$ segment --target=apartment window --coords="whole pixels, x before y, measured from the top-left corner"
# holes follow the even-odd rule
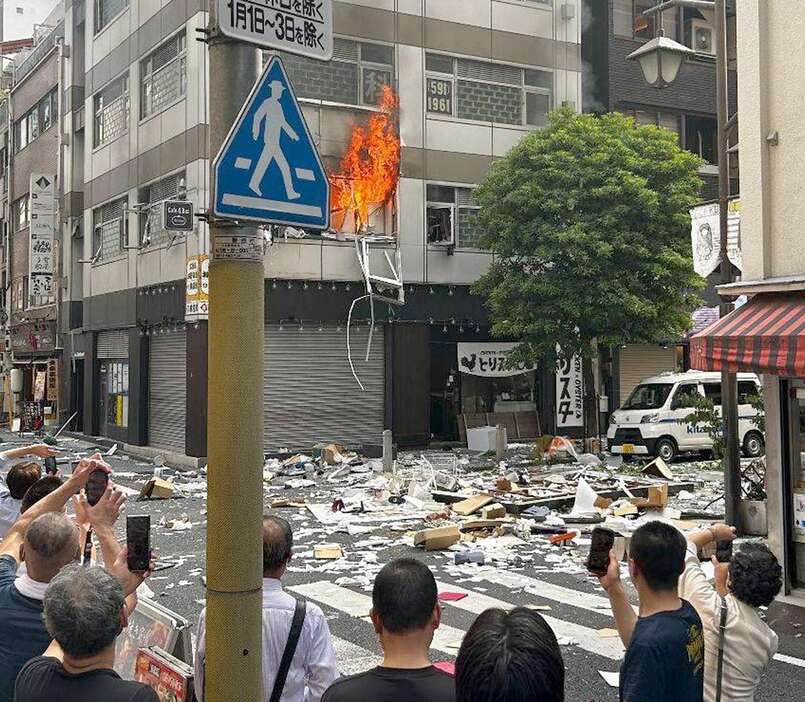
[[[717,164],[717,122],[715,118],[694,116],[685,117],[685,148],[698,155],[710,164]]]
[[[157,113],[186,94],[186,36],[184,30],[158,47],[141,62],[141,118]]]
[[[654,125],[663,128],[676,134],[679,140],[681,134],[680,123],[681,119],[679,115],[671,113],[648,110],[630,109],[621,109],[619,111],[628,116],[632,117],[637,125]]]
[[[106,204],[93,210],[93,258],[100,263],[114,258],[123,253],[126,242],[127,198],[123,198]]]
[[[14,231],[19,231],[28,227],[30,222],[29,213],[29,196],[26,194],[12,203],[12,214],[14,229]]]
[[[14,150],[18,152],[58,122],[58,89],[54,88],[35,105],[17,120],[13,126]]]
[[[613,0],[613,29],[616,36],[645,41],[654,37],[656,32],[656,15],[642,15],[647,10],[657,5],[656,0]],[[666,36],[676,40],[678,36],[679,18],[679,11],[675,8],[671,8],[662,13],[663,28]]]
[[[129,98],[128,75],[126,74],[113,81],[95,95],[93,101],[94,123],[93,143],[95,147],[114,140],[127,132],[130,112]]]
[[[474,120],[524,126],[545,126],[552,105],[553,72],[536,69],[526,69],[509,65],[476,61],[429,53],[426,57],[426,111],[431,114],[445,115]]]
[[[186,179],[185,172],[181,171],[149,185],[142,190],[140,196],[140,202],[149,204],[141,220],[140,240],[143,246],[159,246],[170,243],[176,233],[166,231],[163,220],[164,201],[171,199],[186,199]]]
[[[427,241],[432,244],[451,245],[461,248],[481,248],[481,239],[483,232],[478,221],[479,208],[472,198],[472,188],[433,184],[426,184]]]
[[[392,85],[394,74],[394,50],[393,46],[335,38],[333,60],[327,63],[281,52],[284,64],[299,97],[321,100],[352,105],[376,106],[381,99],[383,86]]]
[[[106,27],[115,17],[128,7],[130,1],[126,0],[94,0],[95,18],[95,32],[96,34]]]

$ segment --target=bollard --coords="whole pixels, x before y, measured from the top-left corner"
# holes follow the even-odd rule
[[[393,472],[394,465],[393,454],[392,430],[383,430],[383,470],[385,473],[389,473]]]

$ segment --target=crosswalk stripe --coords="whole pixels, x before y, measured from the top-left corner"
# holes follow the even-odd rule
[[[578,643],[579,647],[589,652],[615,660],[619,660],[623,657],[624,649],[619,639],[615,637],[602,638],[597,630],[540,613],[559,639],[565,638],[574,640]],[[513,609],[515,605],[477,592],[446,583],[437,581],[437,586],[440,591],[451,591],[468,595],[463,599],[445,603],[477,615],[491,608]]]
[[[319,581],[312,583],[293,586],[287,588],[308,599],[313,600],[330,608],[358,617],[367,617],[372,605],[371,598],[343,587],[334,585],[326,581]],[[435,632],[431,648],[450,655],[455,656],[459,648],[465,631],[442,624]]]
[[[472,577],[471,582],[485,581],[496,584],[503,585],[514,590],[524,590],[539,597],[555,601],[562,604],[572,606],[601,614],[607,615],[611,612],[610,603],[608,598],[583,592],[520,574],[498,569],[484,569],[477,575]]]
[[[790,664],[799,667],[805,668],[805,660],[779,653],[774,656],[774,660],[781,662]]]
[[[379,665],[382,661],[382,656],[375,653],[344,639],[331,635],[331,639],[338,664],[339,672],[345,676],[352,675],[363,672]]]

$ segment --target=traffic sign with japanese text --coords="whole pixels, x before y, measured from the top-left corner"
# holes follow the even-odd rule
[[[220,30],[224,35],[266,48],[281,50],[329,62],[333,55],[332,0],[217,0],[218,21]]]

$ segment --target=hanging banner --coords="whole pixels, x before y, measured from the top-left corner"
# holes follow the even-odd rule
[[[536,367],[531,364],[519,363],[510,368],[507,365],[507,359],[512,350],[517,347],[518,343],[489,343],[457,343],[457,350],[458,368],[463,373],[484,377],[508,377],[532,371]]]
[[[719,205],[715,203],[695,207],[690,210],[692,247],[695,272],[703,277],[707,277],[719,267],[721,255],[720,242]],[[742,262],[740,232],[740,201],[736,199],[730,201],[728,209],[728,241],[727,252],[728,258],[738,269],[742,269]]]
[[[575,354],[571,359],[558,358],[555,378],[556,382],[556,419],[557,431],[562,428],[577,427],[582,427],[584,423],[584,395],[582,358]],[[557,344],[557,354],[560,354],[560,348]]]
[[[209,300],[209,257],[205,254],[187,257],[186,266],[186,321],[196,321],[208,318]]]
[[[55,175],[49,174],[31,173],[29,186],[30,202],[29,272],[29,306],[36,307],[55,303],[54,273],[55,269],[54,243],[55,239]]]

